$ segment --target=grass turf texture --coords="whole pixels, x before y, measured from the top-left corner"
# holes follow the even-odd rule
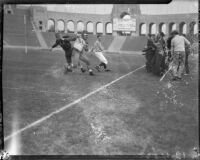
[[[185,152],[186,154],[190,154],[192,147],[197,146],[198,138],[198,101],[197,96],[198,81],[197,58],[190,55],[191,73],[189,76],[184,76],[183,80],[179,82],[171,82],[168,75],[162,82],[159,82],[159,77],[154,76],[142,69],[104,89],[73,106],[57,114],[37,125],[17,135],[19,142],[17,145],[20,154],[44,155],[45,154],[87,154],[101,154],[105,155],[116,154],[157,154],[166,153],[173,154],[177,151]],[[69,74],[63,74],[63,66],[65,61],[63,53],[52,53],[45,51],[29,50],[27,57],[23,50],[17,50],[5,49],[3,56],[3,91],[4,123],[4,137],[10,135],[13,131],[12,124],[15,122],[20,129],[44,116],[45,116],[94,90],[143,65],[145,62],[144,56],[136,54],[130,55],[107,54],[108,61],[110,62],[109,67],[112,71],[107,73],[105,72],[100,73],[96,72],[96,76],[92,77],[86,73],[82,74],[79,70]],[[92,61],[93,67],[100,62],[93,56],[89,56]],[[11,140],[5,141],[5,146],[8,146]]]

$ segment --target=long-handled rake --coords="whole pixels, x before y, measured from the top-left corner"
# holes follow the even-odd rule
[[[169,65],[169,67],[167,71],[165,73],[160,79],[161,82],[168,73],[171,69],[172,67],[172,61]]]

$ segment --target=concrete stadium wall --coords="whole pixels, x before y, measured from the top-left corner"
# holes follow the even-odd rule
[[[39,31],[40,30],[44,32],[48,31],[48,27],[47,25],[49,20],[52,20],[54,24],[54,29],[53,31],[57,32],[58,30],[58,22],[61,21],[64,23],[64,32],[68,32],[67,24],[71,21],[74,25],[74,30],[73,32],[77,33],[77,26],[78,22],[83,22],[84,30],[87,30],[87,24],[90,22],[93,26],[93,30],[92,34],[97,34],[97,25],[98,23],[102,23],[103,29],[102,33],[103,35],[107,34],[106,30],[107,24],[111,24],[112,26],[112,22],[113,18],[119,18],[118,16],[121,14],[114,14],[117,7],[118,11],[123,12],[127,11],[127,7],[131,7],[129,5],[125,5],[120,9],[121,5],[115,5],[115,6],[112,13],[110,14],[88,14],[72,13],[68,13],[49,11],[44,7],[35,6],[31,7],[28,9],[30,13],[30,17],[34,22],[34,23]],[[136,32],[132,34],[137,36],[142,35],[141,27],[144,23],[146,25],[146,29],[145,34],[152,33],[152,24],[156,24],[155,32],[157,33],[162,30],[161,29],[162,24],[166,24],[166,29],[165,33],[168,35],[171,31],[172,24],[176,24],[176,29],[181,32],[183,31],[183,24],[186,24],[186,34],[191,33],[193,33],[194,29],[194,24],[198,25],[198,13],[183,14],[179,14],[157,15],[141,15],[139,11],[138,10],[138,14],[132,13],[132,18],[133,16],[136,20]],[[21,9],[13,8],[13,14],[18,13]],[[113,32],[110,33],[117,36],[116,32],[111,31]],[[135,7],[133,4],[132,8]],[[133,11],[134,13],[134,8]]]
[[[105,15],[87,14],[70,13],[52,12],[48,12],[48,16],[47,14],[48,20],[50,19],[54,20],[55,24],[55,28],[56,32],[58,30],[57,23],[60,20],[64,21],[65,27],[65,32],[67,32],[67,23],[70,21],[74,22],[74,32],[77,33],[77,23],[79,22],[83,22],[84,26],[84,30],[86,30],[86,27],[88,22],[92,22],[93,24],[94,32],[92,33],[96,34],[97,32],[97,28],[96,30],[97,23],[102,23],[103,25],[103,34],[107,33],[106,32],[106,24],[108,23],[112,23],[111,20],[111,16],[109,15]]]
[[[176,24],[176,29],[182,33],[183,29],[182,30],[183,24],[186,24],[186,34],[187,34],[192,30],[193,32],[194,28],[193,30],[194,25],[191,23],[198,24],[198,14],[178,14],[176,15],[158,15],[160,16],[154,15],[142,15],[136,16],[136,35],[142,35],[141,32],[141,26],[142,24],[146,24],[146,32],[145,34],[151,33],[151,24],[156,24],[156,32],[162,31],[161,30],[161,25],[164,24],[166,25],[166,29],[165,33],[168,34],[170,33],[172,29],[171,28],[172,24]],[[106,32],[106,26],[107,22],[112,24],[112,17],[109,15],[103,15],[85,14],[69,13],[65,14],[58,12],[57,13],[53,12],[48,12],[48,19],[50,19],[54,20],[55,24],[55,31],[59,30],[58,29],[57,27],[57,23],[59,20],[63,20],[65,24],[65,32],[67,32],[67,24],[70,20],[74,22],[75,30],[74,32],[77,33],[77,23],[81,21],[84,25],[84,30],[88,29],[86,27],[88,22],[92,22],[93,23],[93,27],[94,29],[93,34],[97,34],[97,23],[99,23],[99,22],[103,24],[103,33],[105,36]]]
[[[161,24],[166,24],[166,34],[168,34],[170,33],[172,29],[170,28],[172,24],[176,24],[176,28],[181,34],[182,32],[182,24],[186,24],[186,32],[187,34],[193,31],[194,30],[194,24],[197,24],[198,24],[198,14],[194,14],[190,13],[192,14],[180,14],[162,15],[148,15],[138,16],[137,19],[137,31],[140,36],[141,34],[141,24],[146,24],[146,34],[151,33],[151,24],[156,24],[156,32],[159,32],[160,30],[159,26],[163,25]],[[191,23],[195,23],[193,24]]]

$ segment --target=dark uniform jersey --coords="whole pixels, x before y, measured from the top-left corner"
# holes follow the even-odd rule
[[[77,37],[76,36],[75,34],[71,34],[67,33],[63,35],[62,38],[63,39],[57,39],[55,43],[52,47],[53,48],[59,45],[63,48],[64,51],[68,51],[68,50],[72,49],[72,45],[71,45],[70,41],[75,41]]]
[[[55,43],[52,47],[53,48],[54,48],[59,45],[63,48],[64,51],[67,51],[72,48],[71,44],[68,40],[64,39],[57,39]]]
[[[65,52],[65,57],[68,64],[70,65],[72,62],[71,58],[72,54],[72,46],[70,42],[70,41],[74,41],[76,40],[76,36],[75,34],[71,35],[70,34],[67,34],[63,35],[61,39],[57,39],[55,43],[52,47],[53,48],[54,48],[59,45],[60,45]]]

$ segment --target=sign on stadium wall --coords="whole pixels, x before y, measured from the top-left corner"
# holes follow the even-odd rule
[[[136,31],[136,19],[122,19],[114,18],[113,21],[113,31]]]

